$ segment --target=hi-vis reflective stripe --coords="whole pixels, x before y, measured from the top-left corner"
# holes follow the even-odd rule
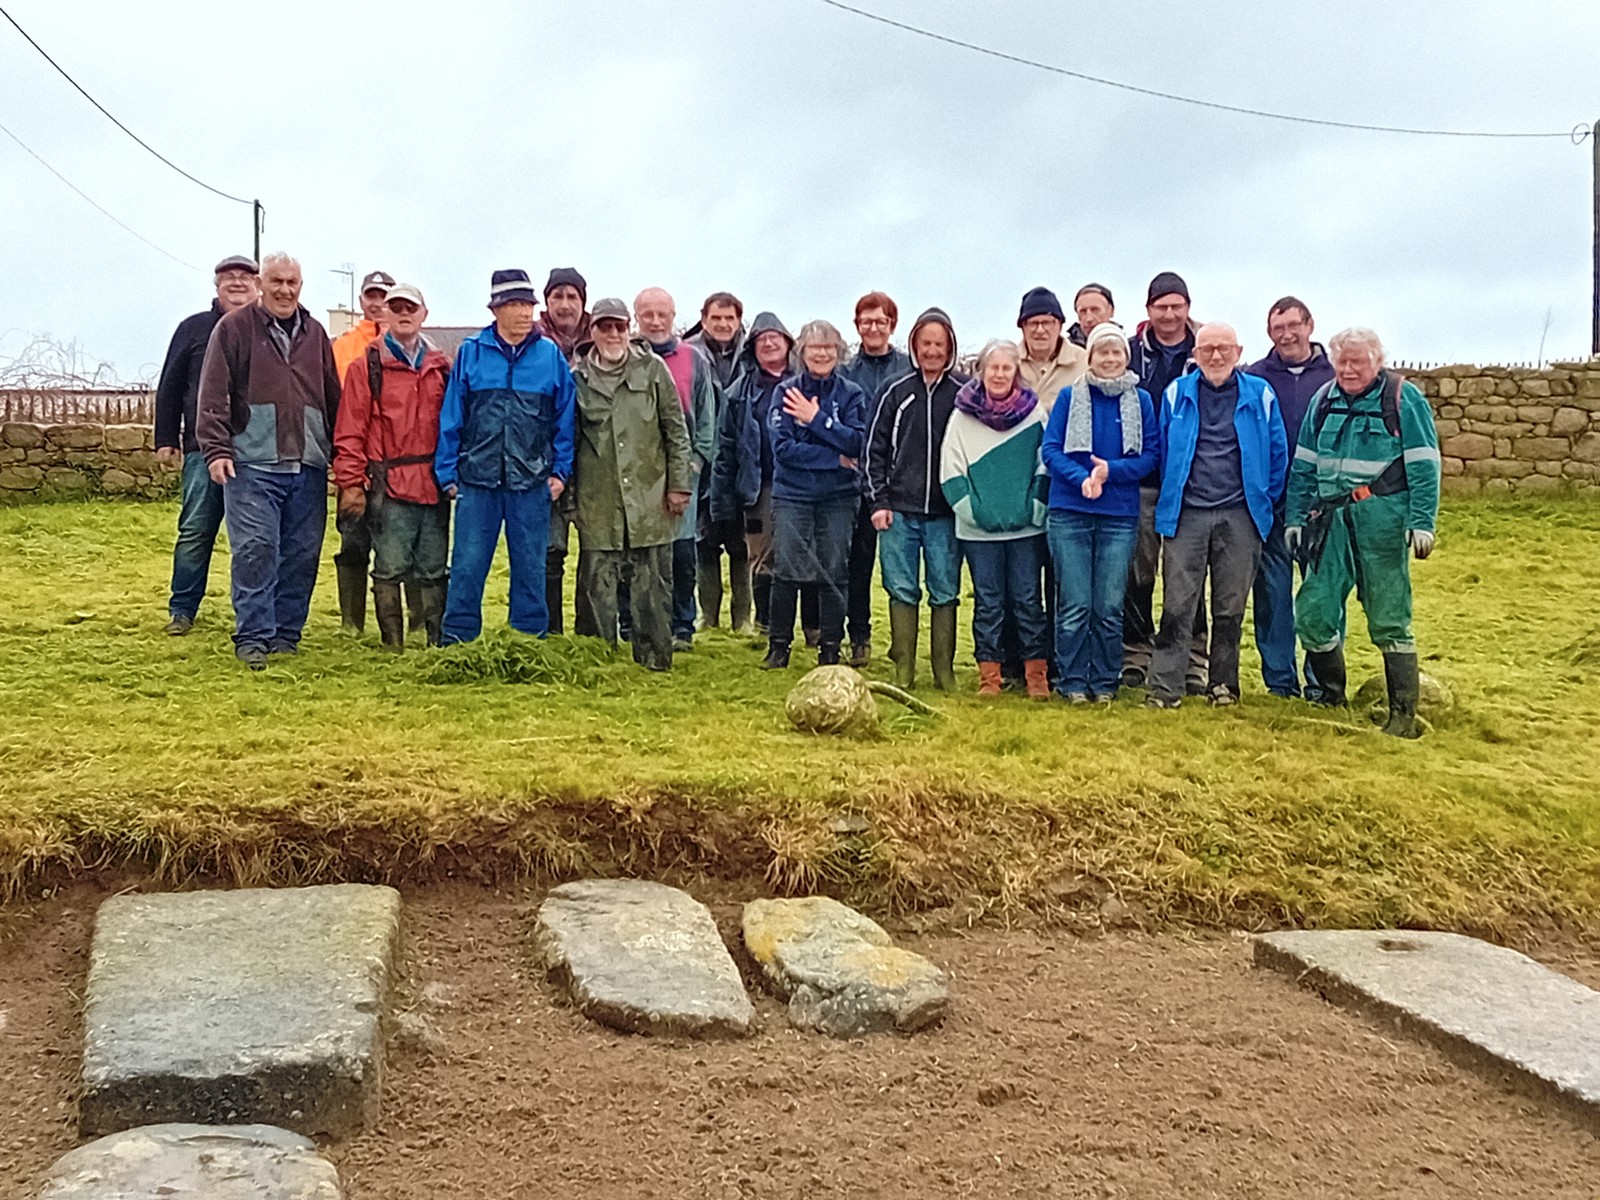
[[[1375,478],[1394,460],[1361,460],[1349,458],[1329,460],[1329,466],[1332,471],[1348,478]]]
[[[1406,463],[1421,462],[1427,462],[1435,464],[1439,464],[1441,460],[1440,452],[1437,448],[1424,446],[1406,449],[1403,453],[1403,458]]]
[[[1297,445],[1295,453],[1296,460],[1314,463],[1318,461],[1318,454],[1315,448],[1303,445]]]

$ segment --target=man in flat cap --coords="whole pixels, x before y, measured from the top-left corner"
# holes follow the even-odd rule
[[[214,268],[215,297],[208,309],[182,320],[172,337],[160,375],[155,402],[155,443],[157,460],[169,466],[182,465],[181,502],[173,561],[168,621],[163,631],[175,637],[190,632],[206,589],[215,539],[224,517],[222,487],[211,480],[196,437],[197,405],[203,361],[212,330],[224,315],[257,302],[259,295],[259,268],[255,261],[240,254],[222,259]]]

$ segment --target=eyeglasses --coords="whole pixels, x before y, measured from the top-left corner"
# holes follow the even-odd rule
[[[857,329],[886,329],[891,327],[891,322],[883,318],[859,318],[856,322]]]
[[[1186,310],[1189,302],[1168,302],[1148,305],[1151,311],[1166,314],[1174,314]]]
[[[1196,346],[1194,352],[1197,357],[1217,357],[1224,356],[1230,353],[1237,353],[1242,348],[1236,345],[1214,345],[1212,346]]]

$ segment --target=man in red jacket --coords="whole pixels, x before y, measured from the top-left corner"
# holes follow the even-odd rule
[[[350,366],[344,378],[335,436],[334,471],[341,517],[364,518],[373,536],[374,563],[372,572],[374,607],[383,647],[398,652],[404,648],[405,623],[401,589],[404,582],[414,583],[429,644],[438,644],[444,606],[450,507],[436,486],[432,467],[449,370],[448,359],[420,333],[428,313],[420,289],[399,283],[388,291],[388,328]]]

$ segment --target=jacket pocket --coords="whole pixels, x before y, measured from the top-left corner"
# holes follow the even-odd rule
[[[249,416],[244,430],[234,437],[234,455],[238,461],[248,463],[273,462],[278,461],[277,408],[274,404],[251,404],[249,408]]]

